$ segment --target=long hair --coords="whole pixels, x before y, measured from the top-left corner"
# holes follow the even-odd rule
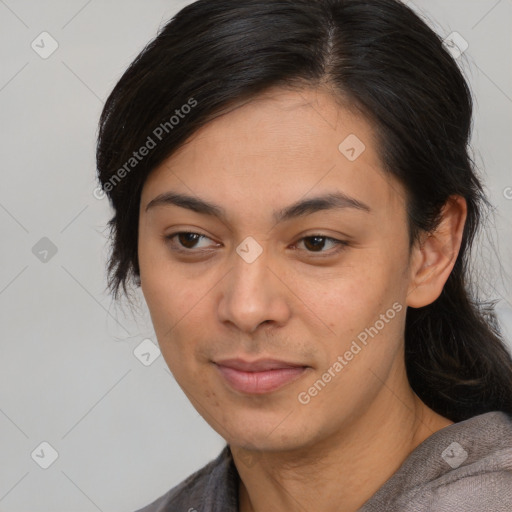
[[[139,204],[142,187],[150,171],[175,151],[189,136],[231,105],[252,98],[272,87],[316,87],[327,84],[335,96],[357,109],[371,121],[377,134],[379,156],[385,169],[403,184],[406,194],[411,247],[421,232],[431,232],[438,224],[442,207],[452,194],[466,198],[467,215],[460,252],[440,297],[427,307],[407,309],[405,336],[406,373],[413,390],[431,409],[456,422],[494,409],[512,413],[512,361],[491,315],[471,295],[468,283],[469,253],[487,202],[468,152],[472,118],[472,98],[465,79],[440,38],[414,12],[397,0],[200,0],[185,7],[169,21],[127,69],[111,93],[101,114],[97,151],[98,176],[115,212],[109,224],[113,244],[108,267],[108,287],[117,300],[121,286],[126,294],[129,281],[140,285],[137,247]],[[143,146],[151,147],[144,158],[134,158],[132,153]]]

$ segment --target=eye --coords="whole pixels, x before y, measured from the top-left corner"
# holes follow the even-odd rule
[[[177,232],[165,236],[165,239],[171,241],[171,249],[178,252],[187,253],[192,253],[196,250],[200,251],[212,247],[206,241],[213,241],[208,237],[199,233],[191,232]],[[319,234],[314,234],[300,239],[295,245],[303,244],[307,253],[314,253],[325,254],[325,256],[336,254],[345,248],[348,244],[347,242]],[[202,241],[206,242],[202,247],[197,243]],[[326,247],[335,250],[325,250]]]
[[[172,249],[181,252],[191,252],[195,249],[203,249],[208,248],[208,245],[202,247],[197,245],[198,242],[202,240],[212,240],[207,237],[198,233],[192,232],[179,232],[164,236],[165,239],[171,241],[171,247],[172,245],[176,246]]]
[[[298,244],[303,243],[305,248],[307,252],[314,253],[322,253],[335,254],[344,249],[349,243],[330,237],[325,236],[320,234],[315,234],[308,236],[304,237],[299,240]],[[326,243],[328,249],[329,245],[336,250],[332,251],[325,251]]]

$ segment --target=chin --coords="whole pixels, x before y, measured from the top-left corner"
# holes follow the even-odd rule
[[[263,414],[261,410],[248,413],[237,413],[230,422],[222,425],[224,427],[222,431],[216,429],[219,434],[225,438],[226,442],[232,446],[244,448],[250,450],[274,452],[295,450],[303,448],[315,442],[315,427],[311,423],[311,417],[298,419],[296,414],[290,413],[290,410],[282,409],[279,413]]]

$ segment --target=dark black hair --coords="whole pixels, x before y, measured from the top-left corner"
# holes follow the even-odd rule
[[[491,310],[486,311],[470,293],[468,282],[469,252],[487,202],[468,150],[472,118],[472,98],[465,79],[439,36],[407,6],[396,0],[200,0],[185,7],[169,21],[127,69],[108,98],[101,116],[97,152],[98,177],[116,213],[110,221],[112,248],[108,269],[108,287],[117,300],[121,285],[126,295],[129,280],[140,286],[137,247],[140,194],[147,175],[199,128],[231,105],[253,98],[271,87],[329,87],[337,99],[356,108],[372,122],[378,138],[378,149],[384,168],[403,184],[406,191],[411,245],[422,232],[431,232],[438,224],[441,208],[453,194],[466,199],[468,212],[459,256],[439,298],[427,307],[407,309],[405,340],[406,369],[412,389],[431,409],[456,422],[494,409],[512,413],[512,359],[502,340]],[[138,152],[146,146],[143,158]]]

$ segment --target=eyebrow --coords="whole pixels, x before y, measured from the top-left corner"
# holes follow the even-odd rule
[[[349,208],[364,211],[369,213],[371,210],[369,206],[362,202],[341,192],[335,192],[326,194],[303,200],[300,200],[284,208],[273,212],[273,221],[277,223],[312,214],[320,211]],[[226,211],[220,206],[210,202],[186,194],[169,191],[159,195],[149,202],[144,210],[147,211],[152,208],[160,206],[173,205],[188,209],[201,214],[213,216],[226,221],[227,219]]]

